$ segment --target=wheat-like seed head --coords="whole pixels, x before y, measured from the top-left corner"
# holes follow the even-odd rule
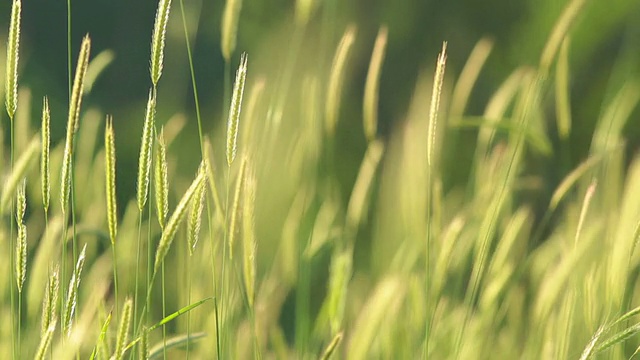
[[[238,127],[240,118],[241,108],[247,70],[247,56],[245,52],[241,57],[240,65],[237,71],[233,90],[231,106],[230,107],[227,125],[227,140],[226,153],[228,166],[230,166],[235,158],[237,149],[237,143]]]
[[[154,168],[155,170],[154,178],[155,184],[155,189],[156,211],[160,228],[164,229],[168,212],[168,171],[166,151],[166,144],[164,138],[164,128],[162,128],[157,139],[156,156]]]
[[[42,314],[41,336],[44,336],[45,332],[49,330],[50,327],[57,322],[56,313],[56,309],[58,301],[59,285],[59,268],[57,265],[53,270],[46,285],[43,303]]]
[[[140,151],[139,156],[137,190],[137,202],[139,211],[142,212],[146,203],[148,194],[150,170],[151,164],[151,153],[153,145],[153,134],[156,102],[155,91],[150,90],[146,110]]]
[[[320,359],[323,360],[329,360],[335,351],[337,347],[340,343],[342,339],[343,335],[342,332],[338,332],[340,333],[336,334],[323,353],[323,354]]]
[[[160,0],[158,4],[153,31],[151,49],[151,60],[150,69],[152,84],[156,87],[161,76],[163,68],[163,61],[166,29],[169,17],[171,5],[171,0]]]
[[[351,48],[355,40],[356,32],[356,27],[352,24],[346,30],[337,48],[333,61],[328,85],[325,112],[325,131],[330,136],[334,136],[337,122],[345,71],[347,62]]]
[[[5,90],[5,103],[8,114],[11,120],[13,120],[17,106],[17,85],[18,71],[19,49],[20,28],[21,16],[21,0],[13,0],[8,41],[7,46],[7,50]]]
[[[436,132],[437,120],[442,89],[442,85],[444,80],[445,67],[446,63],[446,51],[447,43],[443,42],[442,50],[438,57],[434,79],[433,89],[429,114],[429,122],[427,138],[427,163],[430,168],[432,166]]]
[[[26,173],[29,169],[29,166],[37,157],[40,144],[39,137],[35,136],[26,149],[14,165],[13,170],[7,179],[2,190],[2,195],[0,198],[0,213],[4,214],[10,210],[11,200],[13,197],[21,180],[25,177]]]
[[[229,62],[232,54],[235,50],[239,19],[242,6],[242,0],[227,0],[225,5],[221,27],[221,47],[223,56],[226,61]]]
[[[56,325],[54,321],[41,335],[41,340],[33,360],[46,360],[47,351],[51,343]]]
[[[77,303],[78,291],[81,278],[81,274],[84,266],[86,250],[86,244],[85,244],[79,256],[73,273],[70,281],[65,304],[62,330],[68,338],[71,334],[72,323]]]
[[[41,143],[42,147],[41,152],[41,182],[42,200],[45,211],[48,211],[50,199],[50,168],[49,170],[50,162],[50,113],[48,99],[45,95],[43,102],[41,132]]]
[[[116,164],[115,143],[113,126],[111,117],[107,115],[105,134],[105,165],[106,183],[105,181],[107,204],[107,216],[110,240],[112,244],[115,244],[117,231],[117,214],[116,191]]]
[[[26,277],[27,248],[26,237],[27,239],[27,227],[23,224],[19,224],[18,227],[17,239],[16,250],[16,277],[18,292],[21,293]]]
[[[149,358],[148,336],[148,331],[146,327],[147,326],[143,326],[140,337],[140,343],[138,347],[139,351],[139,359],[142,360],[148,360]]]
[[[382,26],[379,31],[375,43],[366,80],[363,107],[364,129],[365,135],[368,141],[374,141],[377,135],[378,113],[378,102],[380,75],[385,54],[386,48],[388,30],[386,26]]]
[[[128,335],[131,323],[131,316],[133,303],[130,297],[124,303],[117,335],[116,347],[112,359],[119,360],[123,358],[124,351],[128,341]]]
[[[67,128],[61,175],[61,207],[63,214],[66,214],[69,201],[71,183],[72,159],[72,155],[74,147],[74,140],[75,134],[79,125],[79,118],[85,77],[89,61],[91,42],[87,34],[83,39],[76,69],[71,96],[68,118]]]
[[[24,217],[26,210],[26,179],[23,178],[20,185],[17,189],[17,193],[16,212],[15,217],[16,215],[16,221],[18,225],[24,223]]]
[[[189,218],[187,236],[189,252],[190,256],[192,256],[198,241],[201,225],[202,215],[206,190],[207,180],[206,182],[207,172],[203,161],[199,169],[199,173],[202,173],[205,179],[197,189],[191,204],[190,214]]]
[[[188,204],[192,201],[199,187],[202,186],[205,180],[205,175],[203,171],[198,171],[197,175],[190,186],[182,197],[173,213],[169,219],[162,233],[155,257],[154,270],[154,275],[157,273],[164,259],[167,254],[173,240],[180,224],[184,218],[187,211]]]
[[[241,208],[240,206],[242,190],[243,190],[244,184],[246,178],[245,173],[247,165],[247,158],[245,157],[242,162],[236,181],[236,185],[234,193],[234,198],[232,207],[231,212],[231,217],[228,225],[229,257],[231,259],[233,259],[233,251],[236,235],[238,224],[238,218],[240,215]]]

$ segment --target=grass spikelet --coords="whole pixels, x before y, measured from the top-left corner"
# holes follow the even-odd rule
[[[16,255],[16,262],[15,267],[18,292],[21,293],[26,277],[27,247],[26,236],[27,238],[27,229],[24,223],[24,216],[26,208],[26,195],[25,191],[26,183],[23,179],[22,185],[18,189],[17,193],[16,212],[16,220],[18,232],[17,232]]]
[[[234,198],[232,208],[230,209],[231,213],[230,212],[231,217],[228,225],[229,229],[228,233],[229,237],[228,239],[229,243],[229,258],[233,260],[233,249],[235,241],[237,229],[238,218],[241,210],[240,205],[242,190],[244,186],[245,176],[245,172],[247,164],[247,158],[245,157],[242,162],[237,178],[236,182],[236,186],[234,192]]]
[[[29,169],[29,166],[37,157],[40,144],[38,137],[34,137],[27,148],[22,154],[14,166],[12,171],[5,183],[0,201],[0,212],[3,214],[10,210],[11,200],[15,193],[19,183],[24,177]]]
[[[74,139],[79,123],[79,117],[81,105],[84,83],[89,60],[91,43],[90,39],[87,34],[83,39],[76,69],[71,96],[68,118],[65,146],[63,154],[63,160],[61,174],[61,207],[63,214],[67,214],[67,208],[69,201],[71,181],[72,154],[74,147]]]
[[[153,134],[156,102],[155,91],[150,90],[146,109],[142,140],[139,155],[137,190],[137,202],[139,211],[142,213],[147,200],[149,184],[149,179],[151,163],[151,153],[153,145]]]
[[[199,187],[203,185],[205,178],[204,172],[198,170],[198,174],[179,202],[176,208],[167,222],[165,229],[163,231],[155,256],[154,275],[157,273],[170,247],[179,226],[186,214],[188,205],[194,197]]]
[[[41,143],[42,147],[41,152],[41,179],[42,201],[45,212],[48,211],[50,199],[50,114],[48,98],[44,96],[42,113],[41,134]]]
[[[434,79],[433,89],[429,114],[429,123],[427,139],[427,162],[429,167],[431,167],[433,162],[433,154],[435,146],[435,140],[437,123],[437,119],[445,70],[446,60],[446,51],[447,43],[443,42],[442,50],[438,57]]]
[[[163,61],[166,29],[169,17],[171,5],[171,0],[160,0],[158,4],[155,20],[152,38],[151,53],[151,60],[150,69],[152,84],[156,87],[163,70]]]
[[[20,28],[21,16],[21,0],[13,0],[7,48],[5,90],[5,103],[8,114],[11,120],[13,120],[17,106],[17,98],[18,100],[17,88],[19,49]]]
[[[145,360],[149,359],[148,333],[147,327],[143,326],[140,337],[140,342],[138,346],[139,354],[139,359],[141,360]]]
[[[240,65],[237,71],[232,96],[232,101],[230,107],[227,125],[227,139],[226,154],[228,166],[230,166],[235,158],[237,149],[237,142],[238,128],[240,117],[243,96],[247,69],[247,56],[244,52],[241,57]]]
[[[323,360],[328,360],[331,358],[337,347],[340,343],[342,339],[343,335],[342,332],[341,332],[336,335],[335,336],[329,344],[323,353],[320,359]]]
[[[71,331],[72,323],[77,303],[78,291],[82,272],[85,260],[86,248],[86,244],[85,244],[79,256],[73,273],[69,285],[67,298],[65,303],[62,330],[67,337],[71,335]]]
[[[221,48],[224,59],[229,63],[231,56],[235,50],[239,19],[242,6],[242,0],[227,0],[225,6],[221,26]]]
[[[364,129],[365,135],[368,141],[373,141],[376,137],[377,133],[378,113],[378,102],[380,75],[385,54],[387,41],[388,31],[386,26],[382,26],[379,30],[375,43],[366,79],[363,105]]]
[[[334,136],[340,106],[342,89],[347,61],[349,57],[350,50],[355,40],[356,32],[356,26],[350,25],[345,32],[339,44],[335,55],[333,61],[330,74],[327,92],[325,114],[325,131],[330,136]]]
[[[34,355],[34,360],[42,360],[46,359],[46,355],[52,340],[55,329],[55,321],[42,334],[40,343],[37,350],[35,357]]]
[[[59,268],[57,265],[53,270],[46,285],[43,302],[42,313],[41,336],[43,337],[50,328],[53,325],[57,322],[56,313],[56,309],[58,301],[59,287]]]
[[[106,186],[107,212],[109,235],[112,244],[115,243],[117,231],[117,214],[116,191],[116,166],[115,145],[113,125],[111,116],[107,116],[105,134],[105,160]]]
[[[187,232],[188,236],[188,246],[190,255],[192,255],[198,242],[204,205],[204,201],[206,193],[206,182],[207,172],[204,166],[204,161],[199,171],[205,179],[197,189],[191,204],[191,206]]]
[[[255,175],[250,168],[246,172],[243,206],[243,274],[247,298],[250,308],[253,308],[255,293],[256,263],[256,250],[257,244],[255,234],[255,204],[256,180]]]
[[[157,141],[154,178],[155,182],[155,195],[157,215],[159,224],[162,229],[164,229],[168,212],[168,170],[166,152],[166,144],[164,138],[164,128],[162,128],[158,136]]]
[[[121,318],[118,330],[117,336],[116,347],[114,352],[113,359],[118,360],[122,359],[128,340],[129,331],[131,324],[131,316],[133,303],[130,297],[125,302],[122,309]]]

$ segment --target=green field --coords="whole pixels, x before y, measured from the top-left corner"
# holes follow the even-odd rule
[[[640,350],[640,160],[636,150],[640,142],[640,4],[636,1],[540,0],[472,2],[295,0],[276,2],[160,0],[109,8],[99,2],[10,0],[0,5],[0,53],[3,110],[0,116],[0,249],[5,255],[0,268],[0,359],[633,359]],[[49,35],[46,14],[56,15]],[[138,13],[146,21],[129,21]]]

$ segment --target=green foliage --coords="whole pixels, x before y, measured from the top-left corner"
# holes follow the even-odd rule
[[[405,12],[407,26],[415,23],[408,4],[387,11],[389,23],[367,23],[344,2],[299,0],[273,21],[292,31],[258,36],[249,21],[259,6],[256,2],[227,1],[217,30],[199,24],[193,4],[178,3],[183,16],[170,16],[171,1],[160,0],[151,28],[150,78],[148,104],[126,103],[132,117],[104,116],[115,111],[95,100],[81,108],[83,96],[101,98],[99,73],[111,74],[121,54],[90,62],[90,45],[103,49],[100,37],[84,36],[70,94],[45,94],[40,129],[31,128],[28,82],[33,66],[19,67],[20,1],[14,1],[8,31],[4,95],[10,121],[1,124],[11,143],[0,143],[0,169],[4,184],[0,196],[0,247],[10,260],[0,262],[0,311],[8,321],[0,338],[0,353],[35,359],[170,358],[481,359],[630,359],[640,351],[640,289],[636,286],[640,275],[640,157],[631,154],[640,95],[640,70],[627,65],[640,57],[636,46],[619,56],[603,53],[603,61],[617,61],[603,87],[601,73],[589,78],[595,83],[583,85],[580,65],[595,56],[585,48],[586,38],[602,41],[587,24],[602,5],[582,0],[569,0],[563,8],[531,9],[531,17],[513,37],[513,49],[504,37],[480,38],[465,62],[460,38],[436,39],[444,47],[426,51],[427,64],[411,74],[414,82],[401,84],[396,76],[412,69],[401,66],[403,30],[397,15]],[[207,36],[221,29],[219,65],[226,64],[225,102],[217,115],[196,89],[206,81],[188,40]],[[191,73],[194,108],[175,111],[182,73]],[[601,16],[610,27],[623,25],[621,14],[634,6],[622,0]],[[70,97],[67,130],[59,120],[60,99]],[[504,58],[518,63],[512,68],[491,63]],[[229,65],[240,58],[233,85]],[[592,125],[583,121],[584,113],[599,114]],[[99,138],[104,127],[104,148],[94,151]],[[595,90],[587,100],[580,84]],[[40,167],[31,166],[40,153]],[[140,265],[145,251],[147,266]]]

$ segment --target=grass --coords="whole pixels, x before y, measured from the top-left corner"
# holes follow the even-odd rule
[[[568,1],[533,62],[516,69],[489,92],[482,115],[472,113],[473,91],[493,50],[504,46],[497,40],[479,39],[460,72],[445,62],[460,54],[451,38],[418,74],[406,114],[397,114],[391,130],[382,127],[381,100],[387,60],[393,57],[394,28],[380,23],[377,37],[363,50],[365,27],[355,23],[340,28],[334,17],[338,4],[304,0],[295,2],[294,30],[315,29],[314,18],[322,20],[321,40],[310,49],[303,32],[290,33],[292,45],[278,55],[278,67],[265,66],[259,52],[249,58],[243,50],[242,0],[226,1],[221,30],[225,109],[218,128],[208,129],[200,102],[186,8],[180,0],[181,19],[172,15],[171,1],[159,1],[151,36],[148,102],[137,111],[137,126],[106,114],[110,109],[84,108],[82,98],[90,95],[99,71],[109,74],[109,61],[90,62],[91,34],[82,39],[73,85],[71,77],[66,138],[59,142],[53,134],[65,132],[50,93],[43,99],[40,127],[35,129],[23,113],[31,107],[26,85],[20,84],[19,1],[15,0],[8,33],[4,101],[9,120],[1,125],[10,140],[0,158],[4,184],[0,198],[0,247],[10,260],[0,263],[0,313],[11,321],[0,329],[0,352],[16,358],[59,359],[160,359],[261,358],[338,359],[398,358],[469,359],[484,358],[632,359],[640,352],[640,294],[636,284],[640,275],[640,159],[629,150],[630,127],[640,101],[640,81],[636,73],[608,85],[598,120],[589,134],[586,157],[572,161],[571,144],[581,125],[572,91],[572,43],[576,23],[589,4],[582,0]],[[198,133],[184,133],[179,120],[167,120],[163,109],[173,72],[190,71]],[[165,42],[174,37],[171,22],[181,20],[188,69],[174,69]],[[119,165],[132,157],[140,167],[133,177]],[[359,76],[354,67],[364,53],[369,69]],[[355,157],[351,180],[345,181],[341,170]],[[124,145],[128,136],[140,141],[137,154]],[[353,86],[363,89],[361,101],[352,105]],[[552,172],[535,165],[540,163],[562,165]],[[239,63],[233,85],[230,65]]]

